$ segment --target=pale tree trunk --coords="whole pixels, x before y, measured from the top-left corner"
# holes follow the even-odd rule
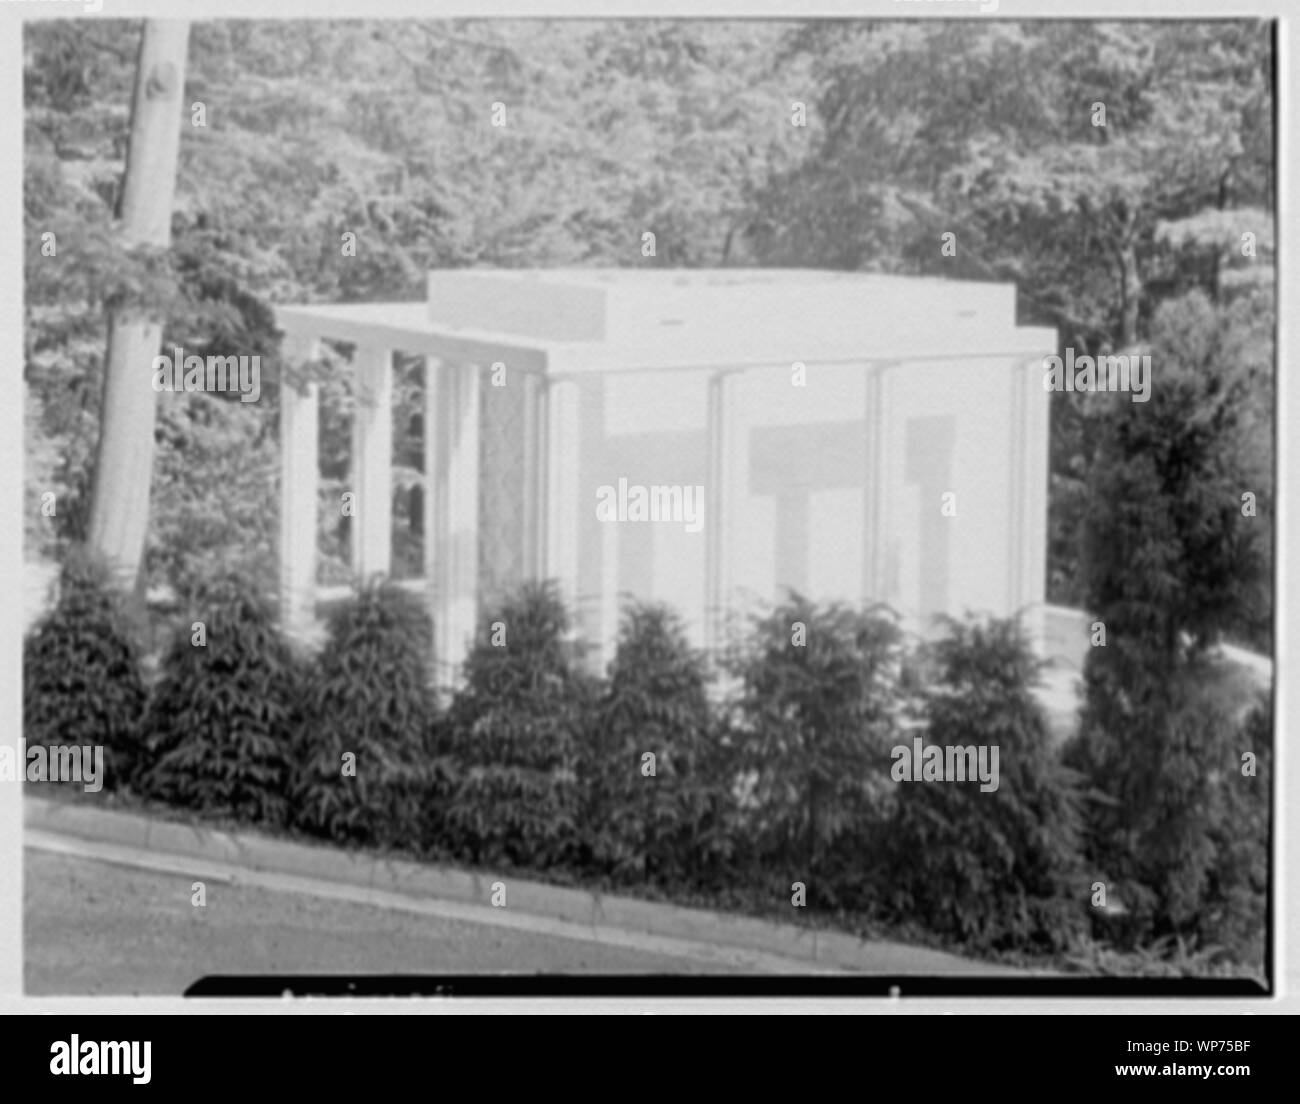
[[[139,579],[148,521],[157,395],[152,386],[152,363],[161,346],[162,320],[137,309],[116,310],[110,319],[104,373],[100,423],[87,542],[109,562],[120,587],[133,590]],[[189,21],[146,20],[141,41],[132,106],[128,153],[117,215],[123,244],[168,247],[180,136],[182,96],[189,29]]]
[[[1136,211],[1125,209],[1117,237],[1115,251],[1119,272],[1121,308],[1119,347],[1126,350],[1135,346],[1138,340],[1138,327],[1143,285],[1138,263],[1137,241],[1138,237],[1138,221]]]
[[[1131,242],[1127,242],[1119,249],[1119,260],[1121,280],[1121,323],[1120,348],[1131,348],[1138,342],[1138,326],[1143,286],[1138,266],[1136,246]]]

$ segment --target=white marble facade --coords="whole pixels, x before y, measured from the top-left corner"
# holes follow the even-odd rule
[[[1016,326],[1013,286],[796,270],[620,270],[452,271],[430,273],[428,302],[279,309],[288,357],[307,357],[322,338],[356,344],[353,366],[370,401],[352,428],[358,515],[353,526],[353,569],[361,576],[387,571],[391,536],[391,361],[395,350],[427,357],[425,471],[431,473],[423,589],[431,604],[441,674],[453,679],[484,601],[526,577],[556,578],[578,615],[580,630],[608,656],[625,595],[664,601],[680,610],[699,645],[718,643],[726,611],[758,610],[789,586],[817,599],[888,602],[921,631],[936,612],[1027,613],[1032,630],[1045,590],[1048,401],[1042,359],[1056,351],[1053,330]],[[287,628],[304,631],[315,616],[316,394],[309,390],[283,398],[282,604]]]

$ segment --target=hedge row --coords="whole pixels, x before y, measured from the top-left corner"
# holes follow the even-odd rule
[[[951,622],[937,644],[907,645],[888,611],[820,605],[793,594],[724,658],[729,692],[711,695],[711,671],[673,611],[637,604],[626,611],[615,655],[603,679],[589,675],[564,606],[550,585],[527,586],[486,616],[459,691],[444,704],[428,688],[430,625],[403,592],[382,583],[365,589],[332,616],[323,652],[309,660],[298,658],[281,637],[269,604],[229,580],[210,589],[202,632],[188,623],[166,652],[157,686],[146,696],[134,653],[100,575],[75,564],[66,569],[59,604],[26,643],[25,721],[29,743],[104,743],[111,750],[108,785],[195,810],[350,843],[396,848],[435,858],[547,872],[602,885],[645,885],[677,897],[751,906],[791,901],[800,882],[805,905],[864,922],[914,925],[970,949],[1063,952],[1115,931],[1098,917],[1091,886],[1106,879],[1085,844],[1110,806],[1090,798],[1051,746],[1044,716],[1032,693],[1037,664],[1016,622]],[[1263,924],[1263,892],[1256,866],[1223,859],[1182,900],[1233,950],[1250,944]],[[993,793],[972,784],[908,784],[891,778],[892,748],[924,745],[998,745],[1000,781]],[[1225,824],[1187,824],[1200,846],[1254,854]],[[1255,713],[1242,739],[1267,758],[1267,718]],[[1145,915],[1146,929],[1128,933],[1131,946],[1151,935],[1155,921]],[[1225,814],[1240,819],[1240,802],[1224,804]]]

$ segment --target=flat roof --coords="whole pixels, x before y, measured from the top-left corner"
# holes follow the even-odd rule
[[[1016,327],[1014,285],[805,269],[656,269],[648,268],[478,269],[435,270],[429,274],[427,301],[331,305],[290,304],[276,308],[277,322],[286,332],[457,359],[506,361],[524,370],[560,373],[875,360],[1047,355],[1056,351],[1056,334],[1048,327]]]
[[[646,267],[568,267],[537,269],[468,268],[432,270],[431,274],[441,276],[468,275],[509,281],[527,280],[553,284],[572,284],[602,286],[674,285],[681,286],[723,286],[778,285],[796,283],[836,283],[867,287],[933,285],[944,288],[956,283],[966,286],[1002,287],[1006,285],[995,282],[975,281],[954,281],[944,277],[855,272],[829,269],[736,267],[716,268],[673,268],[649,267],[654,263],[648,260]]]

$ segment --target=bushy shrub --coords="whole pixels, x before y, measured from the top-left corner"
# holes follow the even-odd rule
[[[1183,661],[1158,679],[1146,654],[1135,654],[1121,639],[1091,653],[1085,670],[1087,699],[1078,736],[1067,750],[1067,758],[1086,778],[1093,797],[1087,807],[1087,853],[1092,864],[1107,878],[1122,909],[1115,918],[1098,917],[1097,937],[1126,950],[1174,936],[1190,953],[1212,947],[1242,963],[1262,962],[1267,876],[1271,713],[1266,704],[1241,709],[1243,692],[1230,667],[1202,655]],[[1255,776],[1242,775],[1244,751],[1256,755]]]
[[[125,616],[110,587],[106,571],[85,552],[73,550],[62,568],[57,603],[24,643],[24,737],[30,746],[105,746],[104,787],[110,789],[127,784],[139,765],[144,745],[141,726],[146,700],[136,649]]]
[[[294,770],[290,782],[296,825],[332,839],[395,846],[431,845],[429,823],[437,796],[439,766],[430,755],[429,735],[437,707],[430,685],[432,630],[426,613],[408,594],[387,582],[370,583],[332,613],[328,625],[328,638],[308,682],[303,723],[297,730],[293,745]]]
[[[947,636],[933,645],[930,684],[924,692],[920,726],[899,742],[911,752],[918,735],[926,746],[989,747],[986,764],[992,768],[992,747],[998,748],[997,790],[983,791],[979,782],[899,781],[895,814],[885,837],[890,849],[889,900],[898,915],[976,949],[1057,950],[1072,946],[1084,933],[1089,880],[1082,876],[1077,843],[1079,815],[1074,779],[1051,747],[1046,717],[1031,691],[1039,665],[1016,621],[960,622],[949,619]],[[921,765],[913,762],[913,779]]]
[[[1206,773],[1213,797],[1210,827],[1215,856],[1208,873],[1203,904],[1196,921],[1196,934],[1201,947],[1217,949],[1225,958],[1264,974],[1270,861],[1270,818],[1273,730],[1271,700],[1263,694],[1236,729],[1238,737],[1225,756],[1225,762]],[[1254,756],[1253,765],[1243,761],[1247,753]]]
[[[636,603],[625,610],[619,642],[596,713],[595,723],[586,728],[582,764],[584,838],[596,868],[618,880],[673,883],[696,881],[726,861],[730,848],[726,825],[718,814],[726,799],[729,780],[709,776],[708,744],[715,735],[707,692],[707,674],[704,657],[690,646],[678,615],[662,605]]]
[[[794,879],[806,883],[808,904],[852,908],[869,885],[870,854],[865,842],[888,785],[887,754],[900,714],[901,634],[894,620],[881,610],[854,611],[838,605],[821,606],[793,593],[785,603],[759,622],[732,665],[741,685],[732,726],[746,785],[742,832],[748,836],[763,876],[788,887]]]
[[[575,647],[566,640],[569,617],[553,585],[529,583],[487,617],[464,668],[464,686],[456,693],[439,734],[439,749],[453,758],[461,775],[443,821],[446,842],[458,856],[487,864],[502,862],[545,868],[573,860],[577,849],[578,791],[575,764],[580,729],[590,721],[593,682],[580,671]]]
[[[203,612],[181,626],[163,657],[160,676],[146,716],[149,764],[139,777],[139,788],[147,795],[178,806],[258,823],[279,824],[285,819],[289,742],[294,725],[300,668],[280,635],[269,603],[237,577],[217,578],[196,597],[192,608]]]

